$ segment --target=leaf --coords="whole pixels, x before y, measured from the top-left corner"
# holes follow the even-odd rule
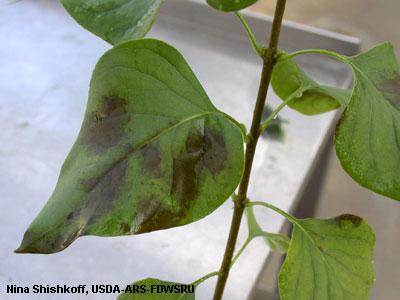
[[[129,286],[131,287],[127,289],[126,288],[124,293],[122,293],[118,296],[117,300],[134,300],[138,299],[143,300],[157,300],[161,299],[166,300],[195,300],[194,286],[179,283],[163,281],[158,279],[149,278],[144,280],[138,281]],[[136,290],[136,292],[131,292]]]
[[[356,80],[352,96],[349,104],[337,126],[335,135],[336,153],[343,167],[351,177],[364,187],[394,199],[400,200],[400,69],[395,56],[393,48],[389,43],[384,43],[364,53],[348,59],[354,70]]]
[[[99,61],[94,71],[90,87],[89,100],[82,127],[78,137],[62,168],[56,188],[48,202],[26,232],[21,246],[16,252],[51,253],[63,250],[77,238],[84,235],[115,236],[143,233],[187,224],[207,216],[222,204],[234,191],[241,177],[243,169],[243,142],[241,130],[232,120],[214,107],[185,60],[176,49],[158,40],[145,39],[122,43],[107,52]]]
[[[374,275],[372,259],[375,236],[369,225],[359,217],[351,215],[343,215],[333,219],[324,220],[314,219],[296,220],[288,253],[279,275],[279,287],[281,300],[307,300],[312,299],[341,300],[346,299],[359,300],[368,299],[368,293],[374,281]]]
[[[276,94],[284,101],[288,101],[288,106],[295,110],[307,115],[313,115],[327,112],[335,109],[341,106],[346,106],[350,97],[350,93],[349,91],[333,87],[320,85],[312,79],[291,59],[285,59],[275,65],[273,73],[271,84]]]
[[[83,27],[108,42],[114,45],[127,40],[140,38],[144,37],[151,27],[154,22],[160,6],[163,0],[72,0],[61,0],[61,3],[74,19]]]
[[[248,228],[249,234],[249,240],[258,237],[263,237],[265,241],[268,245],[271,251],[282,253],[286,253],[288,249],[290,241],[289,237],[282,234],[269,233],[262,230],[256,219],[254,214],[253,207],[247,207],[245,211],[247,219]]]
[[[207,3],[214,8],[218,10],[221,10],[227,12],[238,11],[252,5],[258,1],[259,0],[207,0]]]

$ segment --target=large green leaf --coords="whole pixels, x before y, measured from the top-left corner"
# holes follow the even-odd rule
[[[207,0],[207,3],[211,6],[219,10],[225,11],[227,12],[238,11],[252,5],[258,1],[259,0]]]
[[[155,19],[160,6],[163,0],[72,0],[60,0],[64,7],[79,24],[91,32],[97,35],[106,41],[112,44],[116,44],[125,41],[144,37],[151,27]]]
[[[369,225],[358,217],[351,215],[343,215],[334,219],[323,220],[315,219],[296,220],[288,253],[279,275],[279,292],[282,300],[307,300],[312,299],[321,300],[364,300],[368,299],[368,293],[374,281],[374,275],[372,259],[373,248],[375,241],[375,236]]]
[[[336,128],[336,151],[343,167],[358,183],[374,191],[400,201],[400,70],[392,46],[386,42],[364,53],[348,59],[353,68],[356,79],[353,93],[349,104]]]
[[[163,281],[158,279],[150,278],[133,283],[128,291],[126,290],[118,296],[117,300],[160,300],[158,299],[167,300],[195,300],[194,286],[187,285],[178,283],[172,282]],[[132,293],[133,289],[137,292]]]
[[[144,39],[119,44],[104,55],[96,66],[91,83],[87,109],[80,133],[62,168],[56,188],[48,202],[26,232],[21,246],[16,252],[51,253],[62,250],[80,236],[85,235],[111,236],[137,234],[186,224],[207,216],[222,204],[234,191],[241,177],[243,168],[243,139],[240,127],[214,107],[183,57],[176,49],[158,40]]]
[[[312,79],[291,59],[285,59],[278,63],[277,63],[274,69],[271,84],[276,94],[284,101],[288,102],[288,106],[306,115],[313,115],[327,112],[337,108],[340,106],[346,106],[350,95],[349,91],[333,87],[320,85]]]

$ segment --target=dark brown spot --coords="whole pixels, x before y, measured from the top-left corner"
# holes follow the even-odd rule
[[[197,186],[198,174],[201,170],[199,168],[199,163],[206,150],[202,147],[205,147],[204,138],[199,129],[193,127],[189,133],[186,142],[186,150],[173,160],[173,170],[172,177],[171,196],[175,196],[178,202],[184,207],[189,207],[190,203],[194,199],[197,192],[198,184]]]
[[[74,217],[74,213],[72,212],[68,214],[67,219],[68,222],[72,222],[71,221]]]
[[[136,216],[136,223],[135,234],[139,234],[172,227],[178,225],[179,221],[184,217],[185,210],[179,209],[175,212],[164,207],[160,200],[153,196],[149,196],[141,199],[138,203],[136,210],[138,212]]]
[[[121,138],[126,124],[130,121],[130,116],[126,109],[126,100],[118,97],[103,97],[97,110],[85,119],[81,135],[81,143],[89,146],[90,150],[94,152],[102,152],[117,144]]]
[[[394,77],[390,78],[385,78],[380,84],[378,88],[380,89],[385,96],[386,99],[398,110],[400,110],[400,74],[396,73]]]
[[[127,160],[122,160],[117,163],[103,175],[83,181],[82,184],[85,190],[88,194],[85,207],[81,209],[85,211],[85,215],[89,218],[88,225],[95,223],[97,219],[111,210],[114,206],[115,202],[124,183],[124,179],[127,169]]]
[[[212,174],[216,174],[223,170],[226,161],[228,157],[228,153],[225,142],[224,137],[220,133],[210,130],[206,128],[204,137],[205,147],[205,151],[203,159],[204,166],[209,169]]]
[[[162,174],[160,174],[160,169],[161,157],[159,148],[150,144],[147,144],[141,151],[141,152],[143,159],[143,166],[144,170],[150,174],[155,175],[153,176],[158,177]]]
[[[201,173],[206,167],[214,176],[220,172],[223,168],[228,156],[228,154],[223,136],[207,127],[203,130],[198,127],[192,127],[188,135],[186,142],[186,150],[173,160],[173,166],[172,182],[171,191],[171,195],[174,196],[183,208],[189,208],[198,191],[198,180]]]
[[[346,222],[350,222],[357,227],[362,223],[362,219],[360,217],[350,214],[344,214],[340,216],[335,218],[336,221],[339,222],[339,226],[340,225]]]

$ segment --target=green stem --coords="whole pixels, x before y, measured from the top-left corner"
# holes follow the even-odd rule
[[[262,56],[263,54],[263,49],[258,42],[255,36],[250,27],[244,18],[239,12],[235,12],[236,17],[237,16],[244,28],[251,44],[254,50],[257,54],[257,55]]]
[[[287,104],[295,97],[289,97],[287,101],[282,102],[270,115],[261,125],[261,132],[265,131],[271,123],[277,116],[283,108],[287,106]]]
[[[310,54],[317,54],[329,56],[337,59],[343,62],[348,62],[348,58],[345,56],[338,53],[326,50],[320,49],[304,49],[306,50],[301,50],[297,51],[287,54],[282,55],[279,59],[279,61],[283,61],[287,59],[291,59],[299,55]]]
[[[237,260],[241,255],[246,248],[250,243],[252,240],[252,238],[250,237],[248,237],[245,242],[239,250],[232,260],[231,265],[231,267],[235,264]]]
[[[270,83],[273,69],[276,63],[276,58],[278,51],[278,47],[279,39],[286,2],[286,0],[277,0],[276,8],[268,48],[263,54],[263,66],[257,99],[253,114],[253,119],[249,134],[249,140],[246,146],[245,163],[243,174],[239,187],[239,191],[234,203],[234,212],[232,218],[231,226],[222,263],[221,264],[219,275],[213,298],[215,300],[221,300],[229,274],[230,269],[240,226],[247,200],[247,194],[253,162],[258,140],[260,136],[261,122],[269,85]]]
[[[199,285],[208,279],[212,277],[220,275],[219,274],[219,272],[212,272],[210,273],[209,273],[198,279],[192,283],[191,284],[195,286],[198,286]]]
[[[292,223],[297,225],[297,223],[298,223],[296,218],[275,206],[269,203],[258,201],[252,201],[248,203],[247,202],[247,206],[263,206],[272,210],[276,212],[281,215],[287,219]]]

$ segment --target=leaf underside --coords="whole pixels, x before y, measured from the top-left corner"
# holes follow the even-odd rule
[[[140,289],[141,292],[131,293],[122,293],[118,296],[117,300],[161,300],[195,300],[195,293],[189,293],[189,287],[187,287],[187,292],[180,293],[176,291],[181,291],[183,285],[179,283],[163,281],[158,279],[149,278],[144,280],[138,281],[132,284],[132,290],[136,288]],[[157,286],[161,289],[162,288],[164,292],[160,293],[151,293],[152,287],[155,292],[155,286]],[[147,293],[143,293],[145,288],[146,292]]]
[[[387,42],[359,55],[348,59],[353,68],[356,80],[352,96],[349,104],[337,126],[335,137],[336,151],[343,167],[351,177],[363,186],[376,192],[400,201],[400,69],[394,53],[393,47]]]
[[[151,27],[154,22],[159,9],[163,0],[72,0],[61,0],[62,4],[72,17],[83,27],[108,42],[114,45],[127,40],[136,39],[144,37]]]
[[[279,292],[282,300],[305,300],[314,299],[345,300],[349,299],[356,300],[367,300],[369,291],[374,281],[373,260],[373,248],[375,241],[375,236],[369,225],[360,218],[352,215],[343,215],[337,218],[325,220],[313,219],[298,220],[298,225],[294,225],[292,237],[287,256],[279,274]]]
[[[324,113],[335,109],[341,106],[345,107],[347,104],[350,97],[350,92],[346,90],[328,86],[320,85],[306,74],[292,59],[286,59],[276,64],[272,77],[271,84],[276,94],[284,101],[289,101],[288,106],[295,110],[307,115],[312,115]]]
[[[243,140],[240,128],[214,107],[184,59],[176,49],[158,40],[145,39],[122,43],[110,50],[101,58],[94,71],[90,87],[88,106],[80,133],[62,168],[58,182],[51,198],[26,232],[21,247],[15,252],[53,253],[64,249],[81,235],[114,236],[136,234],[174,227],[190,223],[208,215],[221,205],[234,191],[241,177],[243,168]]]
[[[221,10],[227,12],[238,11],[252,5],[258,1],[259,0],[233,0],[235,1],[229,0],[207,0],[207,3],[214,8],[218,10]]]

